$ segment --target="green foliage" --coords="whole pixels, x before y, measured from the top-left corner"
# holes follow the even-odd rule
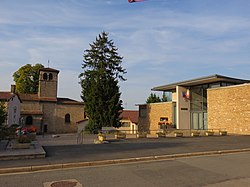
[[[44,66],[41,64],[36,64],[33,66],[30,64],[26,64],[17,70],[13,75],[14,80],[16,85],[16,91],[20,93],[36,93],[38,92],[39,78],[39,69],[43,68]]]
[[[108,35],[106,32],[102,32],[93,44],[90,44],[90,49],[84,51],[83,59],[84,58],[82,66],[83,72],[79,76],[82,89],[82,98],[85,104],[85,110],[89,118],[89,125],[84,129],[93,133],[97,133],[103,127],[111,126],[116,127],[121,127],[119,115],[122,109],[122,102],[120,99],[121,94],[119,90],[119,86],[118,84],[119,80],[125,81],[123,75],[127,72],[121,67],[122,57],[118,55],[117,51],[118,49],[114,46],[113,41],[108,39]]]
[[[161,101],[160,97],[155,94],[156,93],[151,93],[149,97],[148,97],[146,101],[147,105],[149,103],[154,103],[161,102]]]
[[[0,126],[0,140],[7,139],[14,139],[15,137],[16,128],[11,126],[11,127],[4,126]]]
[[[7,115],[6,108],[4,104],[4,102],[0,102],[0,126],[5,122]]]

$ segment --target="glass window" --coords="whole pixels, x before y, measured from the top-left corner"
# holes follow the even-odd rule
[[[173,101],[172,100],[172,92],[163,91],[163,97],[162,98],[163,102]]]
[[[190,106],[192,111],[200,111],[207,110],[207,91],[208,85],[200,85],[202,86],[198,86],[190,88],[191,98],[190,102]]]
[[[122,127],[130,127],[130,123],[128,122],[122,122]]]
[[[213,83],[215,84],[210,84],[210,88],[216,88],[220,87],[220,83]]]
[[[161,116],[160,121],[164,122],[168,121],[168,117],[162,117]]]

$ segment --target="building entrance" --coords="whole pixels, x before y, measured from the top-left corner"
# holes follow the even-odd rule
[[[191,115],[191,129],[201,130],[205,130],[208,129],[207,120],[207,112],[192,112]]]

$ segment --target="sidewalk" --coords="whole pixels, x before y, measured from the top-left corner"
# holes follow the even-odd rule
[[[0,142],[0,159],[1,161],[6,160],[26,159],[39,158],[45,158],[46,153],[42,147],[37,141],[33,141],[31,144],[29,149],[13,149],[11,148],[11,144],[13,144],[13,142],[5,140],[1,141]]]
[[[133,139],[110,141],[109,144],[93,144],[72,145],[74,144],[63,145],[63,139],[60,145],[47,144],[43,147],[46,152],[46,158],[40,159],[11,160],[7,161],[0,161],[0,165],[2,170],[9,168],[26,167],[30,172],[30,167],[32,171],[40,169],[59,169],[67,167],[87,166],[97,164],[102,164],[137,161],[144,160],[152,160],[173,158],[196,155],[204,155],[215,154],[250,151],[250,136],[216,136],[212,137],[202,137],[170,138],[148,139]]]

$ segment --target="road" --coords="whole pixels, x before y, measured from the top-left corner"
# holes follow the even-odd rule
[[[100,186],[105,187],[141,187],[160,187],[173,186],[177,187],[198,186],[216,187],[227,186],[232,186],[243,187],[250,186],[250,152],[243,153],[196,157],[182,158],[171,160],[140,163],[121,164],[104,166],[57,170],[30,173],[10,174],[0,175],[0,187],[42,187],[43,183],[68,179],[75,179],[85,187],[96,187]]]
[[[36,159],[16,160],[0,161],[0,168],[4,168],[26,166],[45,165],[52,164],[56,164],[78,162],[90,162],[104,160],[108,160],[128,158],[132,158],[152,156],[167,155],[186,153],[213,151],[228,150],[236,149],[249,148],[250,136],[227,136],[223,137],[219,136],[212,137],[207,137],[185,138],[170,138],[148,139],[129,139],[117,141],[113,141],[108,144],[97,144],[69,145],[58,145],[58,141],[56,145],[45,145],[44,148],[47,154],[45,159]],[[65,141],[60,142],[63,144]]]

